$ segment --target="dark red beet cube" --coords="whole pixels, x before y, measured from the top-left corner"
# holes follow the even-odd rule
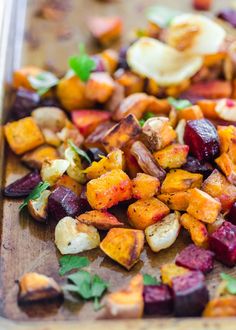
[[[228,266],[234,266],[236,263],[236,226],[231,223],[227,221],[225,221],[217,230],[210,235],[209,236],[209,240],[210,248],[215,254],[216,259],[220,261],[224,264]]]
[[[205,162],[201,162],[197,159],[194,157],[189,156],[187,159],[187,161],[182,167],[182,169],[192,173],[199,173],[203,175],[204,179],[205,179],[212,173],[214,169],[212,165],[209,163]]]
[[[31,192],[42,180],[40,174],[36,171],[34,171],[17,180],[6,187],[4,188],[3,192],[4,196],[8,197],[17,198],[22,198],[28,196]]]
[[[52,220],[58,221],[64,217],[67,216],[75,217],[76,216],[87,211],[89,209],[87,200],[85,199],[79,198],[74,192],[67,188],[63,186],[58,186],[50,195],[48,201],[48,211],[50,216]]]
[[[19,88],[16,92],[14,101],[12,105],[11,112],[12,113],[14,118],[16,119],[20,119],[30,115],[32,111],[33,110],[39,106],[40,100],[40,96],[35,92],[27,90],[28,89]]]
[[[198,270],[204,272],[202,273],[207,273],[211,271],[213,269],[214,261],[214,253],[211,251],[198,247],[193,244],[191,244],[183,250],[180,253],[177,257],[175,261],[177,265],[188,268],[192,270]]]
[[[213,1],[211,0],[192,0],[193,4],[193,8],[197,10],[210,10],[211,6]]]
[[[173,307],[173,301],[171,292],[168,286],[163,284],[159,284],[161,285],[145,285],[144,288],[143,296],[144,300],[144,312],[147,314],[152,315],[156,314],[157,315],[167,315],[171,313],[172,313]]]
[[[177,316],[197,316],[201,314],[203,310],[209,299],[209,295],[208,291],[204,282],[204,276],[201,272],[197,271],[192,271],[180,276],[174,277],[172,281],[172,285],[174,304],[174,314]]]
[[[226,216],[226,219],[233,224],[236,225],[236,202],[234,202],[229,212]]]
[[[188,145],[190,149],[190,153],[194,156],[200,161],[208,161],[212,160],[218,156],[220,151],[219,140],[218,134],[215,127],[209,120],[205,119],[200,119],[198,120],[192,120],[187,122],[184,135],[184,142]]]

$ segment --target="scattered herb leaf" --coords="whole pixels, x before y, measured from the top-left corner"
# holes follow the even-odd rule
[[[22,204],[19,207],[20,212],[21,210],[27,205],[30,200],[35,200],[40,197],[41,193],[49,187],[51,185],[47,182],[40,182],[33,190],[24,200]]]
[[[102,309],[103,307],[104,309],[104,305],[101,304],[99,299],[100,298],[96,297],[94,299],[94,306],[93,304],[94,311],[98,311]]]
[[[156,5],[148,8],[146,12],[146,16],[149,21],[161,27],[161,28],[165,28],[169,26],[171,22],[174,18],[182,13],[182,12],[168,7]]]
[[[92,162],[91,160],[85,151],[81,149],[74,144],[72,140],[68,140],[68,143],[74,152],[75,152],[80,156],[87,160],[87,161],[90,165]]]
[[[70,67],[74,72],[82,81],[86,81],[89,79],[91,71],[95,69],[96,68],[96,64],[94,60],[89,56],[86,54],[84,45],[82,44],[80,44],[79,49],[80,51],[79,55],[75,55],[70,57],[69,60],[69,65]]]
[[[86,257],[81,257],[73,255],[63,255],[59,260],[60,267],[59,272],[60,275],[62,276],[66,273],[74,269],[79,269],[88,266],[90,263],[89,259]]]
[[[225,273],[221,273],[220,275],[222,279],[226,281],[227,283],[227,290],[232,294],[236,294],[236,278],[235,278],[230,275]]]
[[[143,126],[144,124],[147,120],[156,116],[155,114],[151,112],[147,112],[147,114],[146,112],[141,120],[139,120],[140,126]]]
[[[73,292],[77,292],[82,298],[87,300],[92,298],[91,287],[91,276],[89,272],[81,270],[68,276],[68,278],[76,287],[77,289],[78,290]]]
[[[59,81],[59,80],[53,73],[46,71],[44,71],[35,76],[29,76],[29,81],[32,87],[36,90],[39,95],[42,95],[49,91],[51,87],[53,87],[57,85]]]
[[[144,274],[143,277],[143,281],[144,285],[155,285],[159,284],[159,283],[156,278],[148,274]]]
[[[181,110],[188,107],[192,106],[192,103],[189,101],[184,99],[180,99],[178,100],[172,97],[170,97],[169,96],[168,101],[176,110]]]

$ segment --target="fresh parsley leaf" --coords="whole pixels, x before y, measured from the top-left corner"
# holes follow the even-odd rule
[[[82,43],[79,48],[80,48],[80,54],[78,55],[71,56],[69,59],[69,65],[70,67],[74,72],[82,81],[86,81],[89,79],[91,71],[95,69],[96,68],[96,64],[94,60],[89,56],[86,54],[84,45]]]
[[[108,286],[109,286],[107,282],[106,282],[101,278],[97,275],[95,275],[92,280],[92,284],[91,291],[93,297],[96,298],[97,296],[97,298],[101,297],[106,290],[107,290]]]
[[[74,144],[72,140],[68,140],[68,143],[74,152],[75,152],[80,156],[87,160],[87,161],[90,165],[92,161],[91,160],[85,151],[79,148]]]
[[[101,305],[100,301],[98,297],[95,297],[94,299],[94,303],[93,307],[95,311],[98,311],[102,309],[103,307],[104,309],[104,305]]]
[[[226,281],[227,283],[227,290],[232,294],[236,294],[236,278],[235,278],[230,275],[225,273],[221,273],[220,275],[222,279]]]
[[[62,276],[73,269],[77,269],[85,267],[89,265],[90,263],[90,262],[87,257],[81,257],[73,255],[63,255],[59,260],[60,267],[59,272],[60,275]]]
[[[89,272],[81,270],[81,271],[75,273],[68,276],[68,279],[72,282],[74,283],[77,288],[77,290],[76,292],[83,298],[87,300],[92,298],[91,285],[91,276]]]
[[[139,120],[139,123],[141,127],[142,127],[147,120],[156,116],[155,114],[151,112],[147,112],[147,114],[146,112],[141,120]]]
[[[172,97],[169,97],[168,100],[171,105],[177,110],[181,110],[188,107],[192,106],[192,103],[189,101],[184,99],[180,99],[178,100]]]
[[[41,193],[49,187],[51,185],[47,182],[40,182],[33,190],[24,200],[22,204],[19,207],[20,212],[21,210],[27,205],[30,200],[35,200],[40,197]]]
[[[29,81],[32,87],[36,90],[39,95],[42,95],[49,91],[50,88],[57,85],[59,81],[59,80],[53,73],[46,71],[44,71],[35,76],[29,76]]]
[[[157,285],[159,283],[156,278],[148,274],[144,274],[143,277],[144,286],[145,285]]]
[[[177,16],[181,14],[181,11],[176,10],[168,7],[156,5],[148,8],[146,12],[147,19],[151,22],[161,27],[161,28],[165,28],[169,26],[172,20]]]

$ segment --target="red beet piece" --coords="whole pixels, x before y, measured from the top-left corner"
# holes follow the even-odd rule
[[[236,263],[236,226],[231,223],[227,221],[225,221],[217,230],[210,235],[209,236],[209,240],[210,248],[215,254],[216,259],[220,261],[224,264],[231,267],[235,265]]]
[[[193,0],[193,8],[197,10],[210,10],[212,4],[212,0]]]
[[[199,271],[192,271],[181,276],[174,277],[172,281],[172,285],[174,304],[174,314],[177,316],[197,316],[201,314],[203,310],[209,299],[209,295],[208,291],[204,282],[204,275]]]
[[[176,259],[176,264],[190,269],[193,270],[198,270],[203,272],[206,273],[210,272],[213,268],[214,262],[214,253],[211,251],[198,247],[193,244],[192,244],[188,246],[183,250],[179,254]]]
[[[230,24],[234,27],[236,27],[236,10],[232,8],[227,8],[222,10],[218,13],[218,15],[217,16],[223,20],[224,20]]]
[[[226,219],[233,224],[236,225],[236,202],[234,202],[229,212],[226,216]]]
[[[157,315],[167,315],[171,313],[172,313],[173,307],[173,301],[172,297],[171,292],[168,286],[163,284],[159,284],[161,285],[145,285],[144,288],[143,296],[144,300],[144,310],[146,314],[152,315],[156,314]]]
[[[192,173],[199,173],[203,175],[204,179],[205,179],[212,173],[214,168],[213,167],[210,163],[205,162],[201,162],[197,159],[193,157],[189,156],[187,159],[187,161],[182,167],[182,169]]]
[[[200,119],[198,120],[192,120],[187,122],[184,135],[184,140],[186,144],[190,146],[190,153],[196,157],[200,161],[208,161],[212,160],[218,156],[220,151],[219,140],[218,134],[213,124],[209,120],[205,119]]]
[[[34,109],[38,107],[40,102],[40,96],[35,92],[27,90],[23,88],[19,88],[16,92],[14,101],[12,105],[11,112],[12,113],[14,118],[16,119],[20,119],[30,115],[33,109]]]
[[[89,209],[87,200],[82,198],[79,198],[74,192],[67,188],[63,186],[58,186],[50,195],[48,201],[48,211],[50,216],[53,220],[58,221],[64,217],[67,216],[75,217],[76,216],[87,211]]]
[[[22,198],[28,196],[31,192],[42,180],[38,171],[34,171],[17,180],[6,187],[4,188],[3,192],[4,196],[8,197],[17,198]]]

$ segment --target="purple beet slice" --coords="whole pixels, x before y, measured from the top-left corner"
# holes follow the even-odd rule
[[[209,299],[209,295],[208,291],[204,282],[204,275],[199,271],[192,271],[180,276],[174,277],[172,281],[172,285],[174,304],[174,314],[177,316],[197,316],[201,314],[203,310]]]
[[[217,17],[229,23],[230,24],[235,28],[236,26],[236,10],[232,8],[224,8],[226,9],[222,9],[218,14]]]
[[[30,115],[32,111],[33,110],[37,107],[39,106],[40,100],[40,96],[35,92],[27,90],[23,88],[19,88],[16,92],[14,101],[12,106],[11,111],[15,119],[20,119]]]
[[[22,198],[28,196],[31,192],[42,180],[40,175],[38,171],[34,171],[17,180],[6,187],[4,188],[3,192],[4,196],[8,197],[17,198]]]
[[[214,253],[211,251],[198,247],[193,244],[191,244],[181,251],[179,255],[177,257],[175,263],[180,266],[187,268],[191,270],[198,270],[204,272],[202,273],[207,273],[211,271],[213,269],[214,263]]]
[[[236,225],[236,202],[234,202],[228,214],[225,216],[226,220],[227,220],[233,224]]]
[[[200,161],[210,161],[217,157],[220,151],[219,140],[218,134],[215,127],[209,120],[205,119],[201,119],[197,120],[192,120],[187,122],[184,135],[184,142],[188,145],[190,149],[190,153],[194,156]]]
[[[231,223],[227,221],[225,221],[219,228],[210,235],[209,236],[209,240],[210,248],[215,254],[216,259],[223,263],[224,264],[231,267],[235,265],[236,263],[236,226]]]
[[[187,158],[187,162],[182,166],[182,169],[192,173],[199,173],[203,175],[204,179],[205,179],[212,173],[214,169],[212,165],[210,163],[204,162],[200,162],[197,158],[190,156]]]
[[[143,296],[144,300],[144,310],[145,314],[152,315],[167,315],[173,312],[173,301],[171,292],[168,286],[163,284],[159,284],[161,285],[145,285],[144,288]]]
[[[48,199],[48,212],[52,220],[58,221],[64,217],[67,216],[75,217],[76,216],[87,211],[89,209],[87,200],[82,198],[79,198],[74,192],[67,188],[63,186],[59,186],[51,193]]]

